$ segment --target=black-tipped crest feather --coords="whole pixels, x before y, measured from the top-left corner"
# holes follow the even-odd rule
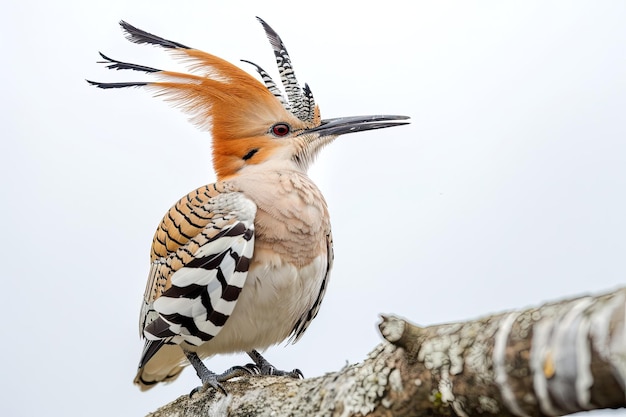
[[[108,69],[123,70],[127,69],[137,71],[149,73],[160,72],[161,70],[150,67],[129,63],[124,62],[120,61],[110,58],[99,51],[100,56],[106,61],[98,61],[98,63],[112,64],[106,66]]]
[[[288,103],[285,99],[282,93],[278,87],[269,74],[262,68],[258,65],[250,61],[246,60],[241,60],[241,61],[249,64],[255,67],[255,68],[261,77],[266,87],[274,96],[278,98],[281,103],[286,109],[290,111],[290,108]]]
[[[289,111],[301,120],[306,121],[313,121],[315,104],[309,88],[308,93],[303,91],[299,85],[287,50],[279,35],[261,18],[257,16],[257,19],[262,25],[274,52],[282,83],[290,106]]]
[[[108,83],[98,82],[89,80],[85,80],[90,84],[103,89],[119,88],[136,87],[146,86],[151,83],[147,82],[124,82]]]
[[[175,49],[179,48],[188,49],[192,49],[182,44],[174,41],[168,40],[137,28],[122,20],[119,23],[125,32],[128,40],[134,43],[141,44],[152,44],[166,48]]]

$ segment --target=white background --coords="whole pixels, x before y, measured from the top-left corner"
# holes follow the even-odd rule
[[[148,79],[146,74],[107,71],[98,63],[98,50],[118,59],[166,69],[179,69],[161,49],[127,43],[116,23],[122,18],[143,29],[234,61],[249,59],[275,74],[272,50],[254,16],[262,16],[281,36],[289,49],[299,80],[310,83],[324,118],[368,114],[404,114],[413,117],[411,126],[344,136],[323,151],[311,174],[327,198],[332,217],[336,256],[332,280],[320,313],[301,342],[268,350],[267,358],[282,369],[301,368],[306,376],[315,376],[361,360],[381,339],[376,328],[379,313],[397,313],[422,325],[461,320],[581,294],[609,291],[623,284],[626,271],[626,3],[622,1],[515,2],[463,1],[306,2],[128,1],[79,1],[59,0],[4,3],[0,17],[1,132],[2,304],[0,415],[9,416],[59,415],[68,416],[142,415],[190,391],[200,381],[189,369],[176,382],[141,394],[132,384],[142,345],[137,334],[138,312],[148,270],[148,254],[153,232],[165,211],[183,194],[214,179],[210,161],[210,136],[187,123],[185,115],[140,89],[101,91],[83,80],[114,81]],[[244,356],[220,356],[206,361],[215,372],[248,361]]]

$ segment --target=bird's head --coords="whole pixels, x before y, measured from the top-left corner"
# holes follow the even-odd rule
[[[150,82],[122,82],[116,83],[88,82],[101,88],[146,87],[156,89],[157,93],[172,101],[191,114],[193,122],[211,132],[213,140],[213,162],[217,177],[221,180],[241,173],[248,167],[287,166],[306,171],[321,148],[342,134],[407,124],[407,116],[366,116],[338,118],[322,120],[308,84],[301,88],[298,83],[286,48],[277,33],[259,17],[274,51],[283,87],[284,94],[268,74],[259,66],[248,61],[244,61],[254,66],[262,79],[263,83],[238,67],[218,57],[157,36],[139,29],[123,21],[119,22],[130,41],[141,44],[145,43],[157,45],[168,49],[177,57],[190,63],[191,74],[172,72],[115,60],[100,54],[110,69],[126,69],[150,73],[159,77],[160,81]]]

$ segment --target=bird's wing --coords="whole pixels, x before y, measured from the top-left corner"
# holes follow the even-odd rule
[[[152,263],[140,318],[140,331],[147,340],[140,367],[148,361],[163,344],[178,344],[184,342],[194,345],[200,345],[218,334],[233,310],[245,282],[254,245],[254,218],[257,210],[255,204],[241,193],[224,190],[218,183],[199,188],[181,199],[168,211],[155,234],[152,247]]]
[[[295,344],[303,335],[312,321],[317,315],[321,306],[321,303],[324,297],[330,276],[330,272],[332,268],[334,259],[333,243],[332,234],[329,232],[326,236],[326,245],[327,249],[326,262],[326,267],[323,273],[323,277],[316,297],[312,305],[303,316],[299,318],[291,332],[290,342]]]

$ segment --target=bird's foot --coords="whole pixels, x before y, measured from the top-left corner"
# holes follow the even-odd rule
[[[247,352],[247,353],[252,359],[256,363],[246,365],[246,368],[253,370],[254,373],[260,375],[264,375],[285,376],[297,379],[303,379],[304,377],[302,373],[299,369],[295,369],[291,371],[285,371],[276,369],[273,365],[266,360],[258,351],[254,350]]]
[[[195,388],[190,392],[190,398],[196,393],[201,393],[206,391],[210,387],[217,391],[221,391],[225,395],[229,395],[221,383],[236,377],[251,375],[255,373],[254,371],[246,367],[238,366],[233,366],[221,374],[217,374],[207,369],[207,373],[203,373],[202,375],[198,374],[202,382],[202,385]]]
[[[234,366],[219,374],[214,373],[207,368],[195,352],[184,351],[187,358],[196,371],[196,372],[202,383],[202,385],[193,389],[190,393],[190,397],[199,392],[201,393],[206,391],[210,387],[217,391],[221,391],[225,395],[229,395],[221,383],[236,377],[244,376],[254,374],[255,372],[247,367],[238,366]]]

